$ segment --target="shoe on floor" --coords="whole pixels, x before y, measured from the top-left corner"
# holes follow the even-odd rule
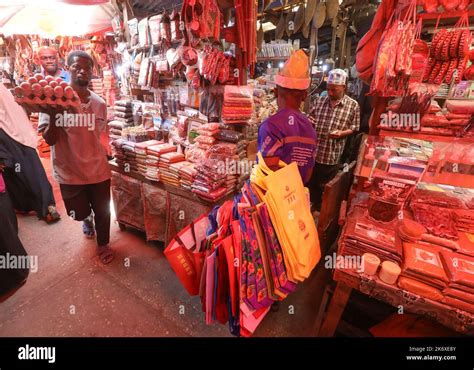
[[[56,207],[57,206],[51,205],[49,206],[48,207],[48,214],[43,218],[44,220],[47,224],[51,224],[56,222],[60,220],[60,214],[57,212]]]

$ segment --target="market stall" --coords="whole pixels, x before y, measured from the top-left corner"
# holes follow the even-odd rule
[[[472,11],[468,9],[469,2],[461,2],[460,11],[454,12],[448,1],[443,5],[446,9],[430,8],[425,1],[423,13],[414,1],[400,2],[384,1],[378,12],[369,36],[359,44],[361,56],[371,46],[377,45],[377,52],[369,78],[375,103],[371,123],[371,136],[363,143],[355,173],[356,181],[341,222],[344,226],[339,240],[337,254],[347,261],[354,257],[358,267],[342,263],[334,272],[333,278],[337,284],[331,299],[323,302],[316,327],[317,334],[330,337],[334,334],[353,289],[394,306],[401,312],[412,312],[432,319],[463,334],[473,335],[474,298],[472,294],[474,253],[472,238],[474,183],[472,175],[472,109],[474,101],[470,99],[466,86],[470,86],[469,61],[472,39],[469,24],[472,20]],[[360,62],[358,66],[360,73],[366,71]]]

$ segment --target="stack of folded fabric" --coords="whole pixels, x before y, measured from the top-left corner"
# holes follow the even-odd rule
[[[229,124],[247,124],[252,115],[253,109],[253,101],[251,89],[247,86],[241,86],[225,85],[224,100],[221,118],[224,123]]]
[[[126,161],[126,156],[124,151],[122,147],[124,140],[122,139],[116,139],[118,140],[113,140],[111,143],[112,154],[115,159],[118,166],[123,169],[124,168],[124,164]]]
[[[149,140],[144,142],[137,143],[134,145],[135,159],[136,159],[139,172],[144,176],[146,176],[147,170],[147,147],[157,145],[163,143],[157,140]]]
[[[184,154],[176,152],[169,152],[171,153],[161,154],[158,167],[159,167],[161,181],[166,184],[171,185],[178,187],[180,186],[179,178],[178,169],[171,170],[170,166],[179,162],[185,161],[185,157]]]
[[[115,140],[121,138],[122,136],[122,131],[124,127],[124,123],[120,121],[113,120],[108,123],[109,129],[109,136],[111,140]]]
[[[474,209],[456,209],[455,211],[454,209],[455,216],[456,228],[461,232],[465,232],[467,233],[474,234]]]
[[[442,290],[446,288],[449,281],[443,266],[440,254],[442,248],[429,244],[425,244],[410,242],[403,242],[404,260],[401,276],[412,281],[416,282],[418,286],[424,287],[425,292],[430,290],[441,293]]]
[[[196,164],[195,168],[197,172],[192,187],[192,191],[200,197],[211,201],[215,201],[226,195],[228,193],[228,189],[226,186],[226,176],[223,172],[222,162],[217,159],[208,159],[210,158],[202,160]]]
[[[220,132],[220,125],[217,123],[209,123],[201,125],[196,131],[200,135],[194,139],[194,140],[199,148],[206,150],[210,148],[217,140],[215,136]]]
[[[184,163],[188,163],[188,165],[183,167],[179,169],[179,176],[180,186],[184,189],[190,191],[191,191],[194,180],[197,173],[196,169],[195,168],[195,164],[187,161]]]
[[[125,155],[124,169],[126,172],[130,172],[138,174],[140,174],[139,170],[138,169],[138,164],[136,158],[135,147],[136,143],[130,141],[124,140],[122,146],[123,151]]]
[[[114,121],[122,122],[123,126],[123,127],[127,127],[132,126],[134,125],[132,105],[132,102],[128,100],[116,100],[114,106]]]
[[[395,224],[382,224],[371,221],[367,215],[364,207],[355,206],[347,216],[347,221],[341,236],[341,255],[346,256],[361,256],[366,253],[371,253],[375,255],[382,261],[388,260],[401,266],[402,260],[402,245],[401,240],[397,237],[395,229]]]
[[[148,179],[155,181],[161,181],[161,179],[158,167],[159,165],[160,156],[165,153],[176,152],[177,148],[171,144],[164,143],[160,144],[147,146],[146,151],[147,156],[146,157],[146,163],[147,169],[145,177]]]
[[[448,287],[443,292],[446,303],[465,311],[472,313],[474,313],[474,258],[450,251],[441,251],[441,258],[447,272],[449,279]]]

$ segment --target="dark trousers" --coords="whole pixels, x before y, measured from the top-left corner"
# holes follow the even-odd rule
[[[16,217],[11,202],[7,193],[0,193],[0,255],[6,258],[9,256],[28,256],[18,236],[18,226]],[[11,268],[0,268],[0,295],[6,294],[20,286],[22,282],[26,279],[29,273],[29,269]]]
[[[109,244],[110,234],[110,198],[110,179],[100,183],[81,185],[72,185],[60,184],[60,188],[67,212],[70,217],[78,221],[82,221],[90,215],[92,210],[94,213],[94,219],[97,237],[97,242],[100,247]]]
[[[0,162],[3,161],[6,166],[3,174],[5,182],[13,207],[19,211],[25,212],[36,211],[39,218],[45,217],[48,213],[48,205],[55,205],[54,195],[43,166],[35,149],[22,145],[11,138],[0,128]]]
[[[340,166],[339,164],[331,165],[322,164],[316,163],[314,167],[311,179],[308,186],[310,190],[310,195],[311,201],[314,205],[317,210],[319,211],[321,207],[323,193],[325,185],[333,179],[337,174]]]

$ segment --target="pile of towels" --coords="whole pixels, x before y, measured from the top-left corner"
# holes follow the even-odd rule
[[[247,124],[251,118],[253,110],[253,101],[251,88],[247,86],[240,86],[226,85],[224,92],[224,101],[221,118],[224,123],[229,124]]]

